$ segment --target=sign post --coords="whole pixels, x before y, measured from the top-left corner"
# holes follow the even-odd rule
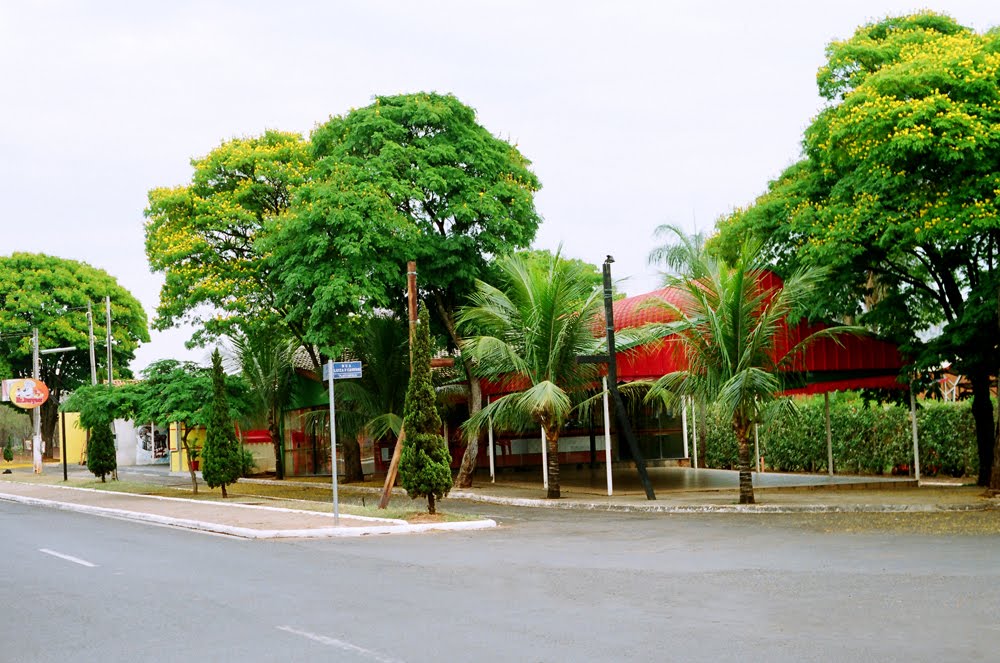
[[[331,458],[332,494],[335,526],[339,526],[339,512],[338,481],[336,447],[335,402],[335,394],[334,383],[335,379],[358,378],[362,377],[362,365],[360,361],[342,362],[335,362],[331,360],[324,366],[323,379],[328,381],[330,417]]]

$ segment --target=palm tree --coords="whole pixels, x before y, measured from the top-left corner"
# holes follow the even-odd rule
[[[601,305],[600,290],[594,287],[593,280],[579,265],[562,259],[558,253],[546,261],[531,263],[521,256],[512,256],[499,260],[500,282],[498,287],[479,281],[469,305],[459,311],[459,324],[468,334],[461,351],[470,355],[480,376],[521,388],[494,401],[470,418],[463,427],[469,439],[475,439],[490,420],[500,428],[515,431],[544,430],[547,437],[549,498],[560,497],[558,442],[562,427],[573,411],[575,398],[594,383],[598,372],[593,364],[577,364],[577,355],[594,353],[599,342],[595,337],[595,320]]]
[[[277,479],[284,479],[284,462],[282,450],[281,427],[282,412],[290,402],[294,392],[295,382],[294,357],[299,347],[299,342],[281,331],[280,327],[269,326],[251,327],[230,337],[236,360],[250,388],[256,411],[264,415],[273,444],[275,457],[275,475]]]
[[[700,232],[688,235],[676,224],[662,224],[654,230],[654,237],[664,242],[650,250],[648,260],[649,265],[663,266],[662,281],[664,286],[669,286],[677,276],[684,275],[689,278],[702,278],[707,275],[702,271],[711,265],[706,248],[706,237]],[[698,409],[697,415],[697,428],[694,432],[696,439],[707,440],[707,421],[706,402],[704,398],[698,398],[695,402]],[[695,467],[706,467],[707,455],[706,443],[696,445]]]
[[[702,233],[687,235],[679,226],[671,224],[663,224],[654,229],[654,237],[665,240],[664,243],[651,249],[648,256],[649,265],[658,265],[662,264],[665,268],[664,273],[664,281],[667,285],[671,278],[681,274],[693,275],[692,271],[705,264],[703,260],[706,256],[705,238]]]
[[[387,438],[393,442],[399,435],[403,421],[402,417],[409,376],[408,323],[396,316],[376,315],[362,322],[352,345],[351,356],[361,361],[364,367],[362,378],[342,381],[337,385],[337,424],[341,439],[356,439],[360,436],[369,437],[376,442]],[[380,453],[376,443],[375,454]]]
[[[689,395],[715,402],[732,424],[738,445],[740,504],[753,504],[754,497],[750,467],[750,448],[753,428],[774,405],[791,407],[790,401],[780,399],[783,388],[783,369],[817,338],[857,330],[849,327],[831,327],[810,335],[779,357],[777,352],[782,343],[788,316],[802,304],[822,279],[824,271],[816,269],[799,271],[786,280],[782,287],[768,287],[767,267],[760,244],[745,243],[733,264],[727,264],[704,253],[689,254],[688,274],[669,278],[669,285],[682,291],[680,303],[659,302],[676,318],[671,322],[651,324],[644,330],[650,338],[675,339],[684,349],[688,365],[687,369],[664,375],[652,385],[647,398],[671,402],[678,396]]]

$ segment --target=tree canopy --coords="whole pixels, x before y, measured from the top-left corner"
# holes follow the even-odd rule
[[[181,442],[188,454],[189,460],[195,460],[198,450],[190,443],[189,435],[193,429],[206,427],[210,421],[213,386],[211,369],[202,367],[192,362],[181,362],[174,360],[160,360],[150,365],[143,373],[143,380],[125,388],[132,392],[133,417],[136,421],[166,423],[178,422],[183,425],[184,432],[181,436]],[[225,379],[228,403],[233,416],[239,416],[253,409],[246,383],[240,377],[227,375]],[[197,494],[197,479],[189,463],[193,491]]]
[[[96,339],[97,374],[101,380],[106,377],[106,318],[104,314],[104,297],[110,296],[112,311],[112,359],[115,376],[130,377],[129,365],[139,344],[149,341],[146,315],[140,303],[108,273],[83,262],[40,254],[16,253],[0,257],[0,369],[6,369],[6,377],[32,375],[32,327],[38,327],[40,349],[73,347],[78,350],[44,357],[41,363],[41,377],[50,390],[50,399],[41,407],[42,439],[52,440],[57,418],[57,406],[63,393],[90,382],[89,345],[87,311],[88,301],[93,304],[94,332]]]
[[[1000,30],[978,34],[947,17],[927,12],[865,24],[849,39],[829,44],[826,65],[818,72],[819,91],[829,103],[805,131],[803,159],[786,170],[752,206],[721,221],[719,244],[730,254],[747,234],[762,238],[785,273],[804,263],[830,267],[828,280],[813,308],[818,313],[857,317],[901,344],[922,367],[949,362],[971,379],[980,453],[980,483],[986,484],[992,463],[994,436],[988,377],[998,364],[998,293],[1000,272]]]
[[[373,104],[331,119],[313,132],[312,145],[317,162],[313,180],[301,189],[299,201],[289,218],[277,223],[268,247],[292,321],[310,324],[311,340],[332,347],[338,340],[339,330],[331,327],[330,312],[356,312],[360,301],[367,305],[389,305],[400,310],[407,260],[417,260],[420,286],[450,326],[453,309],[470,290],[492,256],[504,255],[531,243],[540,221],[532,199],[540,184],[516,146],[492,135],[477,122],[475,111],[451,95],[417,94],[377,97]],[[304,292],[310,298],[312,309],[298,305]]]
[[[312,161],[308,145],[299,134],[267,130],[261,137],[229,139],[204,157],[191,160],[194,171],[190,185],[150,190],[146,218],[146,252],[151,268],[165,275],[154,326],[161,330],[186,321],[199,326],[192,341],[200,343],[256,320],[279,317],[275,293],[270,286],[266,256],[255,247],[268,222],[286,213],[295,190],[309,175]]]

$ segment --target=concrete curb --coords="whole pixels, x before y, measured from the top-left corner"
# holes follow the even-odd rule
[[[723,505],[681,505],[646,503],[627,504],[616,502],[605,503],[525,498],[512,498],[483,495],[461,491],[453,491],[449,496],[456,499],[465,499],[506,506],[557,509],[636,513],[694,514],[715,513],[777,514],[786,513],[889,513],[910,512],[914,513],[987,511],[999,509],[997,504],[912,504],[798,505],[762,504],[746,505],[733,504]]]
[[[351,516],[349,518],[380,521],[384,524],[358,527],[335,527],[277,530],[256,529],[189,519],[178,518],[140,512],[0,493],[0,500],[36,506],[40,506],[81,513],[227,535],[248,539],[315,538],[341,538],[383,534],[402,534],[432,531],[464,531],[497,527],[496,521],[488,520],[411,524],[401,520]],[[301,513],[291,509],[232,504],[223,506],[264,509]],[[168,500],[175,499],[155,496],[140,496]]]

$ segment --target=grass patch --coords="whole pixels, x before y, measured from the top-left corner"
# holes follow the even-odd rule
[[[38,476],[29,471],[5,476],[5,480],[46,485],[63,486],[129,494],[190,499],[201,501],[223,501],[220,488],[210,489],[203,481],[199,481],[198,493],[194,495],[189,479],[180,477],[168,484],[151,483],[133,480],[108,480],[103,482],[93,477],[84,478],[74,477],[64,482],[61,473],[48,472]],[[332,490],[329,480],[303,481],[296,480],[295,484],[284,485],[238,482],[227,487],[227,502],[268,506],[326,513],[332,512]],[[449,513],[440,510],[436,517],[429,518],[427,512],[412,508],[419,503],[400,496],[394,496],[387,509],[376,508],[380,497],[371,491],[357,490],[360,484],[349,484],[339,490],[339,506],[342,514],[378,518],[386,518],[420,522],[455,522],[480,519],[475,516]],[[306,483],[316,485],[300,485]]]

